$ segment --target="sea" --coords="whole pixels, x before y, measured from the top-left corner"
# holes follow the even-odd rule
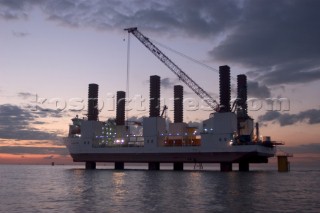
[[[305,167],[292,168],[290,172],[278,172],[276,168],[254,168],[247,172],[240,172],[235,170],[231,172],[220,172],[218,168],[205,165],[201,168],[190,165],[183,171],[173,171],[170,166],[161,165],[161,171],[148,171],[144,166],[126,166],[125,170],[119,171],[113,170],[111,165],[98,165],[97,170],[85,170],[83,165],[0,165],[0,212],[30,212],[34,213],[39,212],[111,212],[135,213],[154,212],[182,213],[193,212],[281,212],[320,212],[320,167],[314,166],[309,168]]]

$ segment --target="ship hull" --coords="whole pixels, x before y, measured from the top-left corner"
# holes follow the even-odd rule
[[[174,162],[189,163],[219,163],[223,162],[238,163],[242,162],[255,163],[268,163],[268,157],[273,157],[270,155],[261,155],[261,153],[255,152],[218,152],[208,152],[206,153],[85,153],[71,154],[74,162],[86,162],[90,161],[95,162],[117,162],[140,163],[156,162],[163,163],[170,163]]]

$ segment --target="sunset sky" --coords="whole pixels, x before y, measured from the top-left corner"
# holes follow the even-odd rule
[[[127,77],[127,56],[128,34],[122,29],[130,27],[136,27],[159,46],[162,44],[184,54],[218,70],[219,66],[226,64],[230,66],[233,79],[239,74],[246,74],[248,78],[248,93],[250,98],[255,101],[249,102],[249,114],[260,123],[262,135],[271,135],[273,140],[283,141],[286,145],[280,149],[290,152],[320,157],[320,102],[319,98],[320,84],[320,0],[183,0],[150,1],[136,0],[0,0],[0,163],[48,163],[52,161],[60,163],[70,163],[71,159],[62,142],[62,138],[67,136],[70,119],[76,115],[85,116],[89,83],[99,83],[99,92],[101,112],[99,117],[102,121],[115,116],[112,96],[119,90],[126,91]],[[160,75],[162,80],[161,96],[169,107],[168,116],[173,121],[172,107],[173,85],[180,84],[184,86],[186,98],[192,98],[200,102],[197,96],[140,43],[135,37],[130,36],[129,95],[132,99],[140,97],[147,99],[149,92],[148,80],[150,75]],[[165,48],[160,48],[195,81],[215,98],[219,100],[218,75],[217,71],[204,68],[180,56]],[[209,116],[210,112],[201,109],[193,110],[185,107],[184,118],[186,122],[200,123]],[[132,102],[132,109],[128,114],[132,119],[148,115],[148,100],[143,103],[144,111]],[[283,98],[283,106],[271,108],[268,98]],[[236,81],[232,80],[232,97],[234,98]],[[80,107],[81,111],[71,110]]]

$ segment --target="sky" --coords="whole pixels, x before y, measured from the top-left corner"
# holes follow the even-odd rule
[[[307,156],[320,156],[320,104],[318,92],[320,88],[320,21],[320,1],[314,0],[171,0],[163,1],[117,0],[0,0],[0,154],[0,163],[70,163],[71,159],[63,144],[63,137],[67,136],[70,119],[77,115],[85,117],[89,82],[99,84],[99,93],[100,121],[115,117],[114,94],[120,90],[127,91],[132,99],[128,116],[132,119],[138,119],[148,115],[148,81],[150,75],[160,75],[162,84],[161,95],[163,99],[162,104],[168,105],[168,119],[173,120],[172,106],[173,85],[180,84],[184,86],[184,97],[199,103],[199,108],[195,107],[193,102],[185,102],[184,121],[193,124],[199,124],[212,112],[201,108],[201,100],[153,55],[134,36],[130,36],[122,29],[130,27],[136,27],[162,50],[175,63],[215,99],[219,100],[219,78],[217,70],[222,65],[229,65],[231,69],[232,98],[235,97],[237,74],[246,74],[248,78],[249,114],[261,125],[261,133],[286,144],[281,150]],[[170,48],[213,68],[208,69],[169,50]],[[128,61],[128,42],[130,48]]]

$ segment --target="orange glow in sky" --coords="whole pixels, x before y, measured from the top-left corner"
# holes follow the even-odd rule
[[[70,156],[64,156],[53,154],[54,155],[34,154],[25,154],[21,155],[9,154],[0,154],[0,164],[48,164],[48,165],[52,163],[53,162],[56,164],[71,164],[72,160]]]

